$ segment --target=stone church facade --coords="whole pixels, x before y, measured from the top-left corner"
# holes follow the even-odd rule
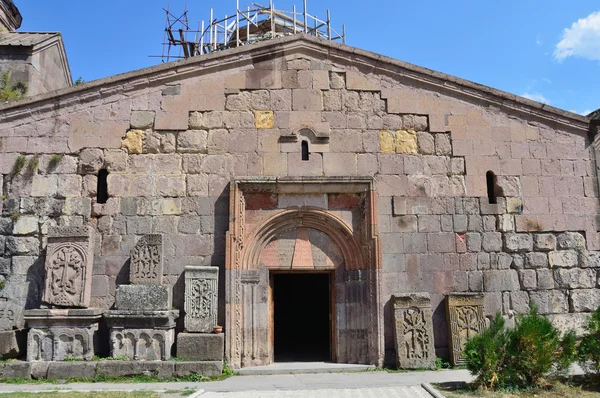
[[[2,291],[2,330],[23,329],[22,310],[45,307],[44,263],[52,227],[92,227],[89,307],[107,311],[115,305],[116,286],[129,284],[130,256],[137,242],[146,235],[160,235],[163,254],[162,282],[173,289],[173,307],[182,311],[175,332],[183,331],[185,266],[218,266],[218,323],[225,328],[225,355],[233,367],[270,364],[277,353],[277,275],[327,275],[328,293],[315,302],[311,284],[299,287],[300,310],[292,316],[326,307],[330,322],[310,324],[293,338],[299,343],[316,328],[328,328],[330,361],[381,365],[395,361],[393,294],[424,292],[431,298],[433,341],[437,355],[447,357],[450,343],[444,298],[451,293],[483,294],[485,316],[500,312],[508,318],[534,304],[561,327],[577,327],[600,302],[598,283],[599,254],[598,185],[592,126],[589,119],[504,92],[354,48],[300,34],[178,62],[166,64],[28,98],[0,106],[2,200],[0,273],[5,277]]]

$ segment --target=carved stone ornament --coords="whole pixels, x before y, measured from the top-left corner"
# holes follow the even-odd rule
[[[90,302],[93,259],[94,229],[90,226],[78,226],[74,227],[58,227],[49,229],[47,251],[45,265],[45,286],[43,301],[49,304],[67,307],[88,307]]]
[[[148,284],[161,285],[163,273],[163,242],[162,235],[158,234],[146,235],[139,239],[131,253],[130,274],[130,282],[134,284]]]
[[[465,362],[464,353],[464,348],[467,341],[476,335],[485,328],[485,324],[483,295],[479,294],[451,294],[446,297],[446,303],[448,320],[450,335],[450,358],[453,365],[463,364]]]
[[[210,332],[217,323],[218,285],[218,267],[208,266],[185,266],[185,299],[184,303],[185,319],[185,329],[189,332]]]
[[[425,368],[431,368],[435,367],[436,356],[435,356],[430,297],[428,293],[412,293],[410,294],[401,294],[392,296],[392,302],[394,314],[394,326],[395,344],[397,363],[398,368],[410,369]]]

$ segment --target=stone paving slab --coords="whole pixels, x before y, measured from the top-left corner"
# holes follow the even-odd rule
[[[330,398],[392,398],[433,398],[425,389],[420,386],[400,386],[398,387],[347,389],[325,389],[303,390],[258,391],[228,392],[206,392],[200,395],[201,398],[299,398],[321,398],[325,397]]]

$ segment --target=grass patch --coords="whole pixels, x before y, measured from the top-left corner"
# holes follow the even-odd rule
[[[160,398],[161,396],[159,393],[150,391],[119,392],[100,391],[102,392],[61,392],[60,397],[69,398],[113,398]],[[2,394],[2,397],[19,398],[45,398],[56,397],[56,391],[50,391],[48,392],[39,393],[19,392]]]
[[[435,388],[442,392],[443,395],[448,398],[529,398],[533,397],[540,398],[598,398],[600,395],[600,380],[591,381],[583,376],[576,376],[571,379],[562,379],[561,381],[544,383],[538,388],[532,388],[521,390],[506,390],[492,391],[480,388],[478,389],[472,385],[464,383],[444,383],[434,384]]]
[[[14,175],[18,174],[22,170],[26,163],[26,159],[25,156],[21,155],[19,155],[15,160],[13,167],[12,174]]]
[[[232,376],[229,374],[223,374],[216,376],[209,377],[198,374],[193,374],[185,376],[166,378],[162,378],[151,375],[139,375],[128,377],[110,376],[101,374],[91,378],[75,378],[57,379],[26,379],[18,378],[12,379],[4,378],[0,378],[0,383],[7,384],[46,384],[73,383],[97,383],[101,382],[120,383],[153,383],[176,382],[208,382],[224,380]]]
[[[61,160],[62,160],[63,156],[62,154],[53,154],[50,158],[48,165],[49,165],[49,168],[53,169],[57,167]]]

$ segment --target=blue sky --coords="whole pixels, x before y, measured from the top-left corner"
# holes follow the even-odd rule
[[[581,113],[600,108],[600,3],[596,0],[513,0],[491,1],[461,0],[450,1],[432,0],[411,1],[401,0],[373,0],[369,2],[352,0],[308,1],[308,12],[325,20],[326,8],[330,8],[334,26],[346,25],[347,44],[534,99],[561,108]],[[216,16],[231,15],[235,8],[235,0],[198,1],[172,0],[115,0],[93,1],[71,0],[14,0],[25,19],[20,31],[62,31],[73,75],[88,81],[157,64],[161,59],[147,56],[161,54],[165,19],[163,8],[169,5],[173,14],[181,14],[186,4],[191,25],[195,27],[199,21],[209,19],[210,5],[214,7]],[[275,9],[291,10],[293,4],[301,9],[303,0],[275,0]],[[240,1],[241,8],[252,4]]]

